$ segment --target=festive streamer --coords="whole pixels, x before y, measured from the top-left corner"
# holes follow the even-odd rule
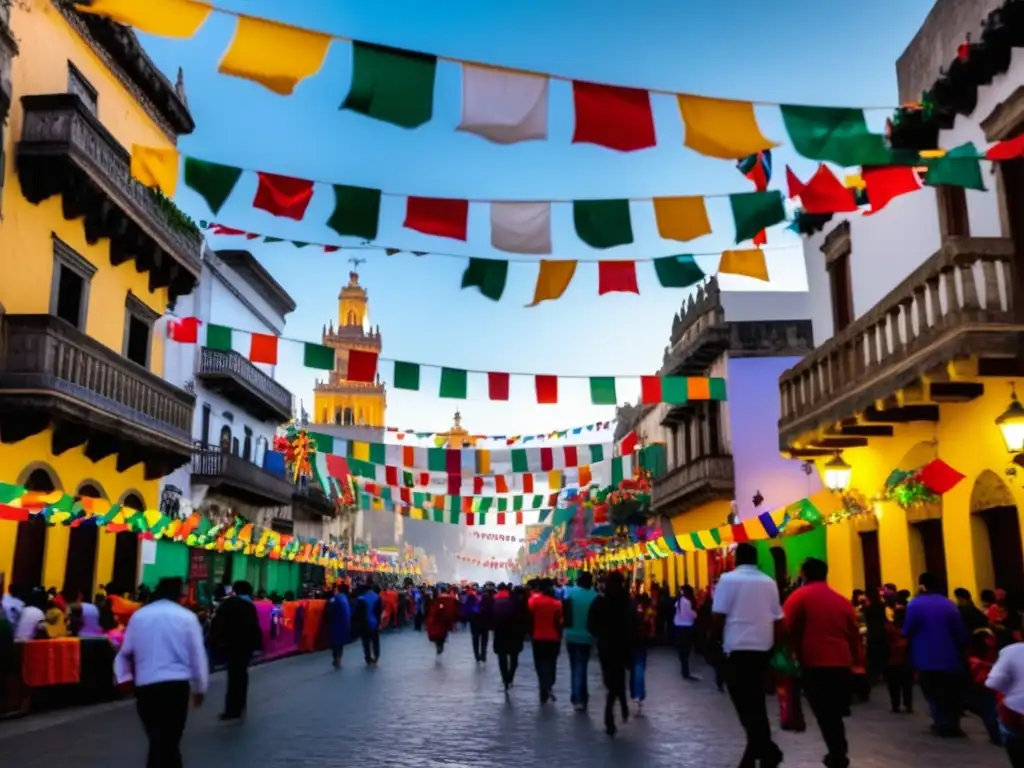
[[[420,507],[363,493],[357,495],[359,508],[365,510],[386,511],[412,519],[444,524],[467,526],[521,526],[531,524],[534,519],[545,521],[554,510],[548,508],[502,512],[493,511],[479,512],[463,512],[459,510],[448,510],[441,508],[430,508]]]
[[[462,66],[462,116],[457,129],[503,144],[548,138],[548,81],[563,78],[545,73],[499,68],[486,64],[362,42],[222,9],[196,0],[148,0],[143,5],[125,0],[81,0],[80,12],[99,14],[155,35],[176,38],[192,37],[213,11],[237,17],[235,35],[220,64],[221,73],[248,79],[284,96],[293,93],[297,85],[320,70],[333,40],[351,41],[353,74],[342,108],[405,128],[415,128],[432,120],[438,61],[448,61]],[[864,109],[895,110],[891,107],[839,108],[725,99],[571,80],[575,114],[574,143],[588,143],[624,152],[654,147],[657,141],[651,94],[672,95],[685,130],[685,145],[703,155],[733,161],[778,145],[762,133],[755,114],[755,106],[779,106],[789,139],[797,152],[813,159],[839,158],[849,165],[876,164],[886,155],[882,137],[868,132]]]
[[[525,537],[510,534],[483,532],[474,531],[470,534],[475,538],[487,540],[514,543],[525,543]]]
[[[492,557],[477,557],[459,554],[456,554],[456,560],[481,567],[492,569],[514,570],[516,566],[516,562],[511,558],[504,560],[499,560]]]
[[[616,420],[610,420],[538,434],[526,435],[492,435],[474,434],[459,437],[474,444],[478,442],[503,442],[507,445],[523,444],[535,441],[545,441],[562,439],[571,435],[579,435],[585,432],[602,431],[611,429]],[[451,430],[435,431],[426,431],[388,426],[384,428],[386,432],[394,434],[397,440],[404,440],[409,437],[434,441],[436,447],[441,448],[447,446]]]
[[[419,391],[421,368],[439,369],[441,373],[438,397],[465,400],[468,394],[468,377],[470,373],[487,376],[489,399],[507,401],[510,376],[533,378],[535,383],[537,402],[541,404],[554,404],[558,402],[557,379],[581,379],[590,381],[591,399],[594,405],[613,405],[617,404],[616,383],[617,379],[640,379],[643,390],[650,396],[657,392],[658,400],[644,399],[644,403],[684,404],[694,400],[726,401],[725,378],[635,375],[631,376],[589,376],[499,372],[445,367],[436,364],[418,363],[382,358],[376,352],[361,350],[342,351],[317,343],[251,332],[215,324],[206,323],[195,317],[171,318],[168,327],[168,337],[173,341],[185,344],[200,344],[200,326],[205,325],[204,348],[235,352],[237,345],[246,350],[244,339],[248,339],[248,358],[254,363],[277,364],[278,346],[282,341],[301,346],[305,367],[321,370],[336,370],[335,354],[345,354],[346,379],[355,382],[373,383],[379,376],[378,364],[381,359],[394,365],[394,373],[391,383],[396,389]]]

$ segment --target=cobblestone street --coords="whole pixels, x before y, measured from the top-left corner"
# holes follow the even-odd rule
[[[253,668],[248,719],[242,726],[218,723],[224,688],[224,676],[215,675],[205,707],[191,716],[184,741],[185,766],[383,766],[404,768],[516,766],[520,768],[599,768],[606,766],[732,768],[738,763],[742,735],[728,699],[708,681],[689,685],[679,678],[673,654],[661,649],[652,652],[648,670],[646,716],[632,719],[613,741],[603,733],[598,703],[601,686],[592,663],[590,715],[574,714],[569,703],[568,663],[564,652],[560,659],[556,704],[540,707],[528,648],[509,702],[501,690],[494,657],[484,666],[474,665],[467,632],[457,634],[439,662],[424,635],[407,631],[384,639],[380,666],[364,668],[358,646],[349,647],[344,671],[332,672],[327,654],[304,656]],[[93,709],[43,714],[0,724],[0,749],[5,765],[32,766],[73,765],[77,768],[143,765],[146,743],[130,702]],[[853,767],[860,768],[948,765],[963,768],[1004,765],[1005,756],[987,743],[977,720],[966,720],[969,741],[940,741],[924,734],[928,724],[922,715],[890,715],[878,690],[871,704],[857,707],[849,724]],[[776,733],[788,766],[819,766],[825,749],[813,724],[805,734]]]

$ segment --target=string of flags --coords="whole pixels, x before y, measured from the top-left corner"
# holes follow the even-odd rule
[[[614,293],[639,293],[637,264],[652,263],[658,284],[666,288],[687,288],[699,283],[711,274],[729,274],[765,281],[770,281],[765,248],[749,248],[649,258],[605,260],[593,259],[559,260],[510,260],[416,251],[407,251],[415,256],[435,255],[469,259],[460,284],[462,288],[476,288],[487,298],[497,301],[504,295],[510,264],[528,263],[539,270],[530,307],[562,297],[575,277],[579,264],[597,264],[598,296]],[[340,251],[343,246],[288,240],[213,223],[205,227],[210,234],[220,236],[243,236],[249,240],[259,240],[263,243],[289,243],[298,248],[320,247],[327,253]],[[348,250],[378,250],[390,256],[402,253],[403,249],[360,245],[343,247]]]
[[[468,435],[462,438],[472,443],[481,442],[503,442],[507,445],[512,445],[537,441],[544,441],[561,439],[571,435],[579,435],[584,432],[603,431],[611,429],[615,421],[611,420],[551,431],[546,433],[527,435],[490,435],[476,434]],[[443,447],[448,444],[450,430],[440,431],[427,431],[386,426],[384,431],[395,435],[396,440],[403,440],[410,436],[419,439],[428,439],[435,442],[435,447]]]
[[[135,144],[132,150],[132,174],[137,180],[173,198],[180,180],[203,198],[214,215],[218,215],[246,171],[256,176],[257,185],[251,206],[281,218],[303,222],[318,186],[333,189],[333,210],[325,225],[341,236],[357,237],[370,241],[376,240],[381,229],[382,197],[390,196],[405,197],[404,228],[423,234],[461,241],[468,241],[470,208],[473,203],[489,206],[490,242],[495,249],[511,253],[544,256],[553,253],[552,210],[559,203],[571,208],[575,231],[580,240],[595,249],[606,249],[634,243],[634,223],[631,202],[650,201],[657,230],[662,238],[686,242],[712,233],[706,201],[727,197],[734,224],[735,243],[752,239],[759,231],[787,219],[782,196],[776,189],[720,195],[672,196],[645,198],[553,200],[479,200],[399,195],[374,188],[301,178],[220,164],[181,154],[174,148],[159,148]]]
[[[353,71],[350,86],[340,108],[410,130],[432,121],[439,60],[461,66],[461,117],[457,129],[502,145],[549,139],[549,82],[568,79],[547,74],[505,68],[354,40],[223,9],[195,0],[81,0],[79,11],[98,14],[156,36],[191,39],[214,11],[236,17],[235,34],[218,67],[220,73],[249,80],[281,95],[291,95],[300,82],[320,72],[334,40],[350,40]],[[570,80],[575,117],[572,143],[590,144],[626,153],[656,146],[658,142],[651,95],[672,98],[685,131],[684,145],[702,155],[734,161],[779,145],[762,133],[754,109],[772,102],[737,100]],[[846,166],[886,164],[888,153],[883,136],[868,131],[864,108],[778,104],[788,138],[797,152],[805,157]],[[896,110],[895,105],[870,109]]]
[[[168,324],[168,337],[173,341],[185,344],[200,344],[200,326],[205,326],[202,344],[208,349],[245,354],[251,363],[277,365],[281,341],[301,346],[304,366],[315,370],[340,371],[348,381],[363,383],[379,382],[379,361],[392,364],[391,387],[408,391],[421,391],[422,369],[440,370],[439,397],[463,400],[468,398],[470,374],[485,378],[488,399],[492,401],[509,401],[512,376],[532,379],[537,404],[557,404],[559,400],[559,381],[567,379],[588,380],[592,405],[618,405],[617,383],[619,379],[639,379],[641,384],[641,403],[646,404],[666,403],[680,405],[695,400],[726,401],[725,378],[642,375],[599,376],[561,375],[484,371],[381,358],[377,352],[369,350],[343,350],[321,344],[243,330],[205,322],[196,317],[171,318]]]
[[[447,509],[443,507],[421,507],[393,500],[387,500],[379,495],[373,495],[364,492],[356,495],[358,508],[364,510],[387,511],[410,519],[470,527],[479,526],[520,526],[534,524],[544,524],[553,512],[553,508],[547,508],[501,512],[494,510],[474,512],[465,512],[460,509]],[[540,521],[533,524],[533,520]]]
[[[515,560],[511,558],[504,560],[499,560],[492,557],[478,557],[460,554],[456,554],[456,560],[481,567],[493,569],[513,570],[517,567]]]

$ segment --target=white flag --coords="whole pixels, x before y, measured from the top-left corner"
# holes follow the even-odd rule
[[[491,244],[497,249],[514,253],[546,255],[552,253],[551,220],[551,206],[549,202],[492,202],[490,206],[491,228]]]
[[[462,115],[458,130],[473,133],[500,144],[507,144],[547,138],[548,126],[548,78],[506,70],[462,64],[463,90]]]

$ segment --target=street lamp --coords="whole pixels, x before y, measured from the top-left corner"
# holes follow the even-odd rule
[[[1011,401],[1008,407],[995,421],[1002,435],[1008,451],[1012,453],[1019,453],[1024,451],[1024,407],[1017,398],[1014,385],[1011,383]]]
[[[827,487],[834,492],[843,492],[849,487],[852,471],[852,467],[843,460],[841,454],[837,453],[834,458],[825,464],[825,482]]]

